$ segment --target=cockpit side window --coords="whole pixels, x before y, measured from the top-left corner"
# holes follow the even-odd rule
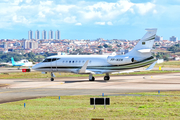
[[[48,59],[46,59],[42,62],[51,62],[51,59],[49,57]]]
[[[57,60],[56,59],[56,58],[52,58],[52,62]]]
[[[51,62],[61,59],[59,58],[48,58],[43,61],[44,62]]]

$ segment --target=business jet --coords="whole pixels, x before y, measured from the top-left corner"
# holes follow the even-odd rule
[[[32,69],[39,71],[46,74],[47,72],[51,72],[51,81],[54,81],[54,72],[66,72],[80,74],[89,74],[89,81],[93,81],[96,79],[92,76],[95,74],[107,74],[104,76],[104,80],[110,80],[110,76],[109,75],[110,73],[119,72],[130,70],[132,70],[152,64],[147,70],[149,70],[153,68],[156,63],[156,59],[151,55],[151,52],[154,41],[156,35],[157,29],[147,29],[146,28],[147,32],[133,49],[128,53],[124,55],[71,55],[51,56],[46,58],[43,62],[39,63],[32,67]]]

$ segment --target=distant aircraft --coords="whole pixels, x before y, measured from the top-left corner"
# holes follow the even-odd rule
[[[135,70],[133,69],[139,68],[152,64],[149,68],[145,69],[147,70],[151,70],[154,66],[156,64],[156,60],[151,54],[151,52],[154,41],[156,35],[157,29],[147,29],[146,28],[147,32],[133,49],[128,53],[124,55],[72,55],[54,56],[48,57],[42,62],[32,67],[32,69],[39,71],[43,73],[51,72],[51,81],[54,81],[54,76],[53,72],[67,72],[79,74],[89,74],[89,81],[93,81],[96,79],[92,76],[95,74],[106,74],[106,75],[103,80],[109,80],[110,78],[109,74],[112,73],[117,72],[121,72],[131,70]]]
[[[21,66],[33,66],[33,63],[28,61],[29,60],[24,59],[20,61],[16,62],[15,62],[13,57],[11,57],[11,63],[0,63],[4,65],[15,66],[19,66],[18,70],[19,69],[20,69]]]

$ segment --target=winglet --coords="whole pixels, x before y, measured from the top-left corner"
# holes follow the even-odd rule
[[[89,60],[88,59],[79,71],[79,73],[85,73]]]
[[[150,65],[146,70],[150,70],[153,69],[153,68],[157,62],[156,60],[155,62]]]

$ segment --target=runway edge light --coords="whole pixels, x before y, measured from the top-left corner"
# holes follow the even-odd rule
[[[24,103],[24,109],[26,107],[26,103]]]

